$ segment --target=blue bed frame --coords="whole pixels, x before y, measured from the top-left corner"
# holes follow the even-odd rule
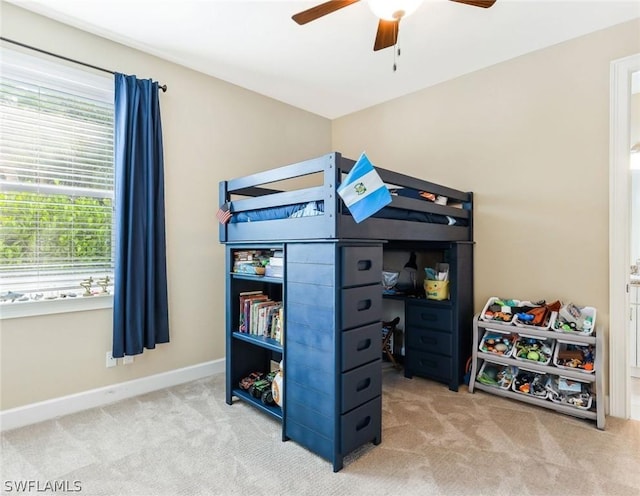
[[[283,441],[290,439],[332,462],[334,471],[341,470],[345,456],[365,443],[380,444],[382,434],[382,381],[381,362],[382,294],[380,281],[383,264],[383,246],[399,246],[403,249],[427,249],[448,254],[451,265],[451,301],[425,304],[413,299],[419,319],[436,319],[438,339],[448,340],[450,349],[457,349],[460,329],[472,329],[459,315],[471,320],[473,295],[472,270],[472,194],[463,192],[379,168],[378,172],[385,184],[446,196],[464,208],[445,206],[419,199],[396,195],[386,209],[450,216],[464,220],[466,226],[372,217],[356,224],[336,190],[342,178],[356,163],[334,152],[321,157],[220,183],[220,205],[229,202],[234,214],[322,201],[325,214],[305,217],[230,223],[220,226],[220,241],[226,244],[226,362],[226,402],[231,406],[234,396],[281,420]],[[285,302],[285,344],[238,331],[239,293],[258,290]],[[238,381],[254,370],[265,370],[265,364],[286,359],[283,408],[267,406],[238,387]],[[284,253],[284,278],[233,273],[234,252],[248,249],[278,249]],[[452,384],[458,385],[458,361],[456,356],[442,358],[450,367],[438,364],[433,375],[450,374]],[[418,321],[416,330],[429,334]],[[416,350],[417,363],[426,355]],[[312,174],[315,187],[306,187]]]
[[[428,213],[454,217],[465,221],[467,225],[451,225],[384,218],[371,217],[358,224],[353,219],[336,191],[343,174],[350,171],[356,161],[344,157],[338,152],[333,152],[320,157],[230,180],[221,182],[219,187],[220,205],[231,201],[231,211],[236,213],[280,206],[318,201],[324,201],[324,215],[228,224],[220,226],[219,235],[221,242],[267,241],[321,239],[397,240],[434,241],[473,241],[473,193],[461,191],[377,167],[377,172],[386,184],[423,191],[448,197],[450,202],[459,203],[462,208],[436,204],[425,200],[394,196],[392,202],[385,209],[401,209],[405,211]],[[304,177],[313,174],[322,174],[322,186],[283,191],[266,186],[272,183]]]

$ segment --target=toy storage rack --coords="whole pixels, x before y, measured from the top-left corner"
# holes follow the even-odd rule
[[[474,317],[473,330],[472,366],[469,382],[469,392],[473,393],[476,388],[483,391],[545,408],[576,417],[594,420],[598,429],[605,430],[605,423],[603,370],[603,330],[599,327],[593,335],[586,335],[562,333],[551,330],[536,330],[529,327],[525,329],[511,324],[485,321],[478,314]],[[478,346],[481,339],[487,329],[516,334],[524,334],[528,336],[537,337],[584,345],[590,344],[595,346],[595,361],[594,366],[595,372],[587,373],[583,371],[557,367],[552,363],[544,365],[480,351]],[[480,368],[485,361],[497,364],[512,366],[531,371],[552,375],[556,375],[584,382],[591,383],[594,400],[594,406],[587,410],[537,397],[518,393],[478,382],[477,375]]]

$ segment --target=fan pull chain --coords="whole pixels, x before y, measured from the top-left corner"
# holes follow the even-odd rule
[[[396,43],[393,48],[394,58],[393,68],[393,72],[397,72],[397,58],[401,55],[401,51],[399,43],[399,32],[398,35],[396,39]]]

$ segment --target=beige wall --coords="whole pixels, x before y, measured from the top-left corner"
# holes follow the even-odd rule
[[[2,3],[2,36],[103,67],[158,80],[170,89],[161,96],[165,156],[167,237],[171,343],[137,357],[133,365],[105,368],[105,352],[111,348],[111,310],[104,310],[0,321],[1,367],[1,410],[116,383],[224,357],[224,250],[219,244],[216,218],[219,181],[323,154],[331,150],[330,121],[238,87],[35,15],[9,4]]]
[[[353,158],[365,149],[373,163],[460,189],[475,192],[475,308],[479,312],[488,298],[494,296],[524,299],[559,299],[598,308],[598,321],[607,325],[608,316],[609,90],[610,61],[640,52],[640,21],[633,21],[523,56],[334,121],[332,128],[334,148]]]

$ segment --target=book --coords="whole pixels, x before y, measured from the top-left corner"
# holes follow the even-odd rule
[[[253,301],[259,301],[268,299],[268,295],[260,294],[259,295],[247,296],[244,301],[242,310],[243,316],[243,321],[241,329],[240,327],[240,332],[250,332],[251,309]]]
[[[274,317],[274,323],[275,327],[274,332],[272,338],[279,342],[282,345],[284,341],[284,308],[281,306],[278,311],[277,317]]]
[[[267,322],[268,316],[270,312],[273,307],[278,305],[278,302],[272,301],[268,301],[258,307],[258,318],[256,326],[256,334],[259,336],[269,337],[269,333],[267,331]]]
[[[271,325],[269,331],[269,337],[272,339],[276,339],[276,330],[278,323],[278,312],[276,312],[272,317],[271,321]]]
[[[252,305],[249,326],[249,333],[254,335],[258,335],[258,331],[259,313],[261,308],[272,303],[272,300],[268,299],[253,301]]]
[[[267,313],[264,324],[263,329],[263,335],[269,338],[273,338],[272,327],[274,318],[276,318],[279,310],[282,305],[282,302],[275,302],[275,305],[269,307]]]
[[[239,315],[238,330],[243,333],[244,317],[244,301],[249,297],[264,294],[260,289],[256,291],[248,291],[239,293]]]

